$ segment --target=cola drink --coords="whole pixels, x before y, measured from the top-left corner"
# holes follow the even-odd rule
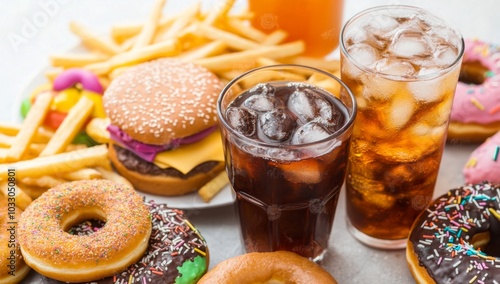
[[[261,83],[242,92],[220,109],[221,122],[226,161],[226,169],[233,189],[237,198],[237,209],[240,221],[244,246],[247,252],[261,252],[281,250],[292,251],[315,261],[320,261],[327,249],[340,190],[344,182],[352,123],[355,115],[354,98],[344,88],[341,94],[332,95],[324,89],[305,82],[275,81]],[[334,79],[337,85],[344,87]]]
[[[406,238],[415,218],[431,201],[446,140],[449,117],[463,53],[463,41],[460,35],[438,18],[421,9],[407,6],[381,6],[362,12],[348,22],[342,31],[341,72],[342,80],[354,91],[358,104],[358,114],[353,132],[346,183],[346,203],[349,228],[356,238],[367,245],[383,248],[400,248],[406,246]]]

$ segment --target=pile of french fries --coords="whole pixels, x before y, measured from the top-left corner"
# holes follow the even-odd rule
[[[238,11],[231,13],[235,0],[222,0],[207,11],[202,11],[202,4],[198,2],[175,14],[162,13],[166,0],[155,0],[149,17],[142,24],[117,24],[112,26],[109,36],[102,37],[102,31],[91,31],[80,23],[72,22],[70,26],[71,31],[81,39],[82,45],[87,48],[85,52],[55,55],[51,56],[51,64],[55,68],[47,72],[47,78],[52,79],[64,69],[75,67],[87,69],[100,76],[103,82],[108,82],[128,68],[136,64],[162,57],[170,57],[199,64],[211,70],[224,80],[230,80],[244,72],[256,67],[282,63],[300,64],[316,67],[333,73],[339,70],[339,60],[328,60],[303,56],[305,48],[303,41],[285,42],[288,33],[280,29],[267,34],[250,25],[251,11]]]
[[[52,68],[46,72],[46,77],[51,81],[64,70],[71,68],[83,68],[96,74],[105,86],[124,71],[137,64],[162,57],[168,57],[198,64],[204,66],[219,76],[224,83],[253,68],[270,65],[284,63],[307,65],[335,73],[339,72],[339,62],[335,60],[327,60],[302,56],[305,49],[303,41],[285,42],[288,33],[280,29],[268,34],[250,26],[251,13],[247,11],[231,12],[236,0],[223,0],[208,11],[203,11],[200,1],[175,14],[163,13],[166,0],[155,0],[149,16],[142,24],[117,24],[112,26],[109,36],[102,36],[102,31],[92,31],[80,23],[72,22],[69,28],[80,40],[86,51],[75,53],[57,54],[50,57]],[[0,123],[0,182],[6,181],[9,170],[15,169],[19,201],[27,204],[48,189],[67,181],[86,179],[104,178],[130,184],[127,180],[112,171],[107,155],[107,145],[89,147],[69,144],[88,118],[93,106],[91,101],[82,97],[55,133],[43,127],[42,123],[50,105],[51,95],[39,95],[23,123],[18,125]],[[199,193],[204,202],[209,202],[228,182],[227,176],[223,173],[200,189]],[[102,120],[94,123],[100,125],[98,133],[93,137],[103,138],[98,142],[105,143],[107,139]],[[285,74],[281,73],[272,75],[300,80],[300,74]],[[321,85],[321,81],[311,82]],[[256,82],[246,82],[250,86]]]
[[[0,191],[5,197],[9,195],[8,188],[12,188],[11,184],[15,186],[16,203],[19,208],[23,209],[48,189],[69,181],[89,179],[109,179],[132,186],[128,181],[113,171],[108,158],[108,149],[105,144],[89,147],[82,145],[75,145],[71,143],[89,117],[93,107],[93,102],[89,99],[82,96],[77,104],[69,111],[67,116],[55,132],[46,128],[42,124],[49,109],[54,96],[49,92],[39,94],[22,124],[8,123],[0,123]]]

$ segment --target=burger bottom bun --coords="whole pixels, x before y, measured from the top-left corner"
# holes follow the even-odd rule
[[[210,171],[193,175],[188,178],[182,178],[156,175],[150,175],[142,174],[132,170],[127,169],[117,158],[116,152],[111,145],[109,148],[109,158],[115,169],[118,173],[130,181],[137,190],[144,192],[162,196],[175,196],[184,195],[195,191],[212,179],[220,172],[224,169],[224,163],[220,162],[214,167]]]
[[[451,121],[448,128],[448,141],[454,142],[471,143],[480,143],[485,141],[486,139],[500,131],[500,122],[496,122],[488,124],[468,123],[463,123]]]

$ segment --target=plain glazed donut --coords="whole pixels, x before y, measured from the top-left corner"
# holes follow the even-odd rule
[[[417,283],[499,283],[500,275],[500,186],[487,183],[471,184],[451,190],[437,199],[425,210],[421,213],[414,223],[408,239],[406,254],[408,265]]]
[[[31,268],[24,262],[16,236],[17,226],[22,210],[16,207],[15,203],[9,202],[4,197],[0,197],[0,267],[0,284],[15,283],[19,283],[27,275]]]
[[[319,265],[311,261],[292,252],[282,251],[275,251],[277,252],[248,253],[226,260],[218,264],[200,279],[199,284],[231,284],[236,283],[240,284],[251,283],[273,283],[277,284],[282,283],[308,284],[312,283],[319,284],[326,284],[337,283],[333,277]]]
[[[465,48],[460,77],[456,88],[452,110],[450,116],[450,122],[448,132],[448,138],[468,142],[481,142],[495,133],[500,130],[500,47],[495,45],[478,40],[465,40]]]
[[[146,203],[149,209],[152,220],[152,231],[147,251],[138,262],[133,264],[123,271],[111,277],[90,282],[95,284],[144,283],[171,283],[194,284],[207,271],[209,262],[209,253],[207,245],[203,237],[185,216],[182,210],[170,208],[165,204],[156,204],[153,200]],[[95,221],[88,221],[74,227],[72,233],[80,235],[88,235],[98,230],[103,225]],[[50,284],[60,284],[64,283],[44,277],[43,283]]]
[[[143,202],[143,198],[130,187],[106,180],[87,180],[66,183],[50,189],[30,204],[22,214],[18,230],[18,237],[22,253],[27,264],[42,275],[65,282],[84,282],[111,276],[118,273],[139,260],[147,248],[152,226],[148,208]],[[74,225],[89,219],[95,219],[105,221],[105,226],[98,231],[88,236],[72,235],[66,232]]]
[[[496,132],[498,133],[489,138],[471,153],[468,160],[463,169],[464,178],[467,183],[479,183],[484,181],[488,181],[494,183],[500,183],[500,132]]]

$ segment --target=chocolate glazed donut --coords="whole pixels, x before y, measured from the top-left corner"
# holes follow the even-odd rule
[[[186,218],[183,211],[176,209],[169,208],[166,204],[157,204],[152,201],[145,203],[149,207],[152,220],[152,231],[148,248],[142,259],[129,267],[124,271],[112,277],[90,282],[89,283],[109,284],[122,283],[184,283],[188,284],[192,283],[196,283],[207,270],[209,262],[209,254],[207,245],[204,239],[199,232]],[[93,222],[74,227],[71,233],[78,234],[89,234],[90,231],[96,230],[104,224]],[[44,277],[43,283],[58,284],[65,283]]]
[[[409,236],[407,247],[407,260],[412,273],[418,283],[500,283],[500,186],[485,182],[480,184],[471,184],[451,190],[446,194],[440,197],[424,211],[420,215],[416,220]]]

